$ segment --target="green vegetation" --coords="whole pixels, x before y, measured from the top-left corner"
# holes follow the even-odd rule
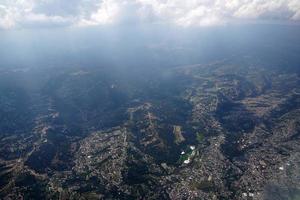
[[[290,199],[293,200],[300,200],[300,195],[295,195],[297,196],[294,196]]]
[[[202,143],[204,139],[204,134],[197,132],[196,136],[196,140],[197,138],[198,143]]]
[[[214,185],[213,182],[205,180],[206,181],[197,182],[199,181],[192,181],[190,184],[191,189],[194,190],[212,191],[214,189]]]
[[[181,155],[178,161],[181,165],[185,160],[187,160],[189,158],[191,153],[186,153],[182,155]]]
[[[193,151],[194,150],[191,150],[190,146],[186,146],[185,150],[184,151],[185,153],[181,155],[180,156],[180,157],[178,161],[179,164],[181,164],[186,160],[187,160],[192,157]]]

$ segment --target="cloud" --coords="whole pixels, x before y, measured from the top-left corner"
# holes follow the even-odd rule
[[[5,29],[29,27],[32,28],[50,26],[85,26],[115,24],[133,24],[154,23],[173,24],[186,27],[191,26],[212,26],[225,24],[235,20],[273,20],[300,21],[300,0],[191,0],[187,1],[177,0],[72,0],[72,2],[65,0],[0,0],[0,28]]]
[[[0,5],[0,28],[7,29],[11,28],[15,26],[15,22],[14,17],[11,10],[4,6],[5,5]]]
[[[99,4],[99,8],[88,17],[83,19],[79,21],[79,25],[96,25],[103,24],[101,25],[108,24],[120,24],[145,23],[154,22],[155,17],[153,13],[153,9],[150,5],[144,4],[140,1],[124,0],[104,0]]]
[[[36,1],[32,0],[15,0],[17,1],[2,0],[0,3],[0,28],[5,29],[10,29],[16,27],[35,27],[53,25],[55,26],[63,23],[66,24],[67,18],[62,16],[47,15],[44,13],[37,13],[33,11],[36,5]]]

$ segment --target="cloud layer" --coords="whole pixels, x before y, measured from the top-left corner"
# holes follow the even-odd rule
[[[126,24],[163,23],[173,24],[186,27],[191,26],[209,26],[225,24],[237,20],[241,21],[252,20],[256,21],[263,20],[278,21],[278,20],[300,22],[300,0],[189,0],[185,1],[179,0],[74,0],[70,1],[64,0],[0,0],[0,29],[25,28],[50,27],[65,26],[86,26],[116,24]]]

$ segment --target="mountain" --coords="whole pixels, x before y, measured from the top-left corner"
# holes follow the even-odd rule
[[[194,199],[296,199],[300,197],[300,183],[299,179],[300,161],[300,73],[295,68],[273,67],[271,62],[266,63],[252,57],[246,56],[242,58],[229,58],[203,64],[183,65],[166,68],[142,70],[134,67],[128,74],[109,67],[71,67],[14,69],[8,68],[0,70],[0,199]]]

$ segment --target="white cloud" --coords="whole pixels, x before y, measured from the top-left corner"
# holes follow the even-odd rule
[[[15,26],[15,22],[14,17],[11,10],[3,5],[0,5],[0,28],[7,29],[11,28]]]
[[[277,20],[300,21],[300,0],[190,0],[186,1],[178,0],[72,0],[72,2],[65,0],[0,0],[0,28],[5,29],[9,29],[15,27],[29,27],[52,26],[81,26],[134,23],[164,23],[175,24],[179,26],[209,26],[229,23],[233,20]]]
[[[153,21],[154,17],[153,13],[153,8],[150,6],[138,1],[126,0],[103,0],[99,5],[98,9],[94,12],[92,12],[90,16],[86,18],[81,18],[78,25],[93,25],[118,24],[139,23]]]
[[[26,15],[20,23],[23,27],[30,27],[28,28],[37,27],[44,27],[63,26],[69,26],[73,24],[73,18],[58,16],[49,16],[44,14],[40,14],[30,13]]]
[[[289,0],[288,7],[292,12],[293,14],[291,19],[296,20],[300,20],[300,1],[298,0],[291,0],[290,2]]]

